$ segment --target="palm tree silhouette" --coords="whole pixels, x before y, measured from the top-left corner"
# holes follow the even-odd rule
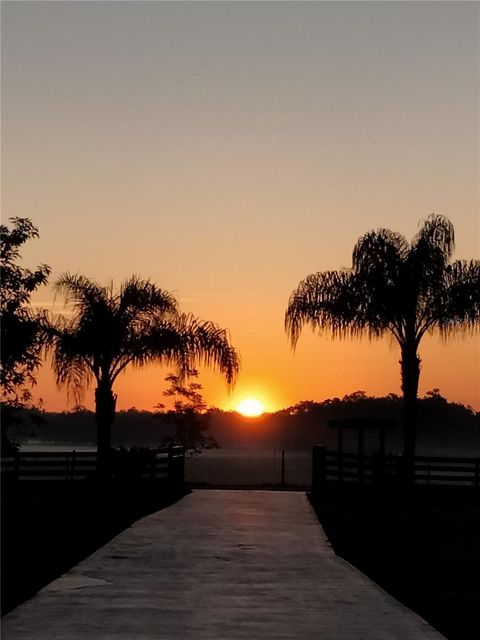
[[[480,260],[450,262],[454,248],[454,231],[452,223],[443,216],[432,214],[424,222],[410,244],[401,234],[385,229],[371,231],[360,238],[353,249],[352,268],[309,275],[291,295],[285,317],[286,331],[294,349],[305,324],[319,333],[326,329],[335,338],[360,337],[366,334],[371,340],[389,334],[399,343],[404,415],[404,456],[411,460],[415,453],[417,410],[417,398],[421,359],[418,354],[418,348],[423,335],[438,330],[445,339],[458,332],[472,332],[478,328],[480,319]]]
[[[133,276],[123,283],[117,293],[112,286],[102,286],[81,275],[66,274],[60,276],[55,285],[56,292],[64,295],[66,304],[73,305],[73,314],[70,318],[60,317],[53,325],[50,346],[53,352],[52,363],[58,387],[66,386],[78,403],[91,383],[95,381],[95,414],[97,430],[98,469],[103,474],[108,473],[108,463],[111,444],[111,426],[115,417],[117,396],[112,389],[116,380],[129,364],[140,367],[152,362],[176,366],[181,375],[201,363],[221,371],[229,385],[234,384],[239,368],[239,356],[230,343],[227,332],[211,322],[198,319],[191,315],[180,313],[177,301],[173,295],[160,289],[149,281]]]

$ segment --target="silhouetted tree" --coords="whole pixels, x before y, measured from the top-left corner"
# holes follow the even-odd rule
[[[227,332],[211,322],[199,320],[191,315],[180,313],[177,302],[173,295],[160,289],[149,281],[132,275],[116,293],[112,285],[105,287],[80,275],[65,274],[56,281],[56,290],[65,296],[67,303],[73,304],[73,316],[69,319],[59,318],[52,338],[54,370],[58,386],[65,385],[78,402],[91,382],[95,380],[95,411],[98,433],[97,446],[100,471],[106,472],[111,441],[111,426],[115,417],[117,397],[112,390],[116,379],[129,365],[142,366],[152,362],[177,366],[181,377],[196,364],[202,363],[217,369],[225,376],[228,384],[233,384],[238,371],[239,361],[237,353],[229,342]]]
[[[20,249],[27,241],[38,237],[38,230],[28,218],[10,218],[11,227],[0,225],[0,264],[1,268],[0,295],[1,354],[0,373],[0,382],[2,406],[2,439],[4,446],[8,446],[7,427],[19,421],[23,423],[27,414],[23,416],[16,411],[31,402],[31,387],[36,383],[36,374],[41,362],[41,352],[45,338],[46,312],[34,312],[30,306],[31,295],[38,287],[47,282],[51,267],[40,265],[34,271],[20,266],[16,263],[20,258]]]
[[[467,332],[478,329],[480,318],[480,260],[450,262],[454,247],[454,228],[446,217],[433,214],[425,220],[410,244],[401,234],[385,229],[369,232],[358,240],[353,251],[352,268],[336,271],[327,271],[309,275],[291,295],[285,317],[285,328],[294,348],[305,325],[320,333],[326,329],[335,338],[359,337],[366,334],[371,340],[389,334],[399,343],[404,413],[404,455],[411,459],[415,452],[418,387],[421,361],[417,350],[424,334],[438,330],[445,339],[457,332]]]
[[[163,392],[164,397],[173,398],[173,408],[165,411],[165,406],[162,402],[155,407],[160,410],[154,415],[163,418],[165,422],[172,424],[175,428],[175,432],[165,437],[162,444],[179,444],[183,446],[186,453],[196,455],[203,449],[219,448],[219,444],[213,436],[207,434],[211,417],[208,411],[202,393],[202,385],[194,381],[186,383],[177,374],[171,373],[165,379],[169,384],[168,389]],[[187,377],[197,379],[199,373],[195,368],[187,372]]]
[[[35,271],[17,265],[17,261],[20,257],[20,247],[29,240],[38,237],[38,231],[28,218],[11,218],[12,229],[0,224],[0,241],[1,279],[0,283],[1,345],[0,383],[3,399],[8,399],[12,402],[31,399],[28,389],[35,383],[35,374],[41,362],[41,351],[44,335],[42,322],[44,315],[35,314],[29,305],[31,294],[41,285],[46,283],[51,269],[46,265],[39,265]]]

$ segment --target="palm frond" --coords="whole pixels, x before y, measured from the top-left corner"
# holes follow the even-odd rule
[[[157,317],[156,321],[143,326],[141,330],[130,334],[112,362],[111,373],[112,383],[129,364],[139,367],[155,362],[164,365],[182,367],[186,357],[183,337],[175,321]]]
[[[187,371],[201,364],[218,371],[224,375],[228,385],[233,386],[239,373],[240,365],[240,356],[231,343],[228,332],[211,321],[206,321],[195,317],[191,314],[182,314],[178,320],[178,326],[187,349],[185,365]]]
[[[178,303],[175,297],[170,293],[159,288],[148,280],[142,279],[138,275],[134,275],[122,284],[120,290],[117,301],[118,316],[123,316],[134,317],[139,314],[151,313],[153,311],[156,313],[174,313],[178,312]]]
[[[72,304],[76,308],[81,308],[93,300],[107,297],[106,288],[101,286],[95,282],[82,275],[76,274],[71,274],[67,272],[58,277],[54,285],[54,293],[63,295],[65,300],[65,304]]]
[[[211,367],[224,375],[228,385],[232,387],[238,374],[240,358],[236,350],[231,346],[228,332],[209,321],[203,321],[190,314],[181,314],[168,318],[159,317],[139,334],[131,335],[127,349],[115,359],[112,369],[112,382],[130,364],[140,367],[152,362],[175,367],[181,376],[187,376],[189,371],[201,364]]]
[[[366,275],[371,279],[376,275],[395,280],[396,278],[402,261],[408,253],[409,247],[407,240],[401,234],[385,229],[369,232],[360,238],[355,245],[352,254],[352,267],[355,273]]]
[[[297,343],[302,329],[306,324],[315,332],[321,333],[325,330],[330,331],[333,337],[341,338],[358,335],[367,332],[373,338],[379,330],[375,327],[369,327],[365,315],[365,311],[363,303],[365,294],[364,287],[364,281],[351,271],[347,270],[318,272],[309,276],[299,284],[296,290],[291,294],[285,316],[285,328],[294,349]]]
[[[422,225],[412,241],[412,248],[419,250],[431,261],[431,254],[436,254],[438,253],[442,255],[444,264],[448,262],[453,254],[455,246],[455,237],[453,225],[449,219],[444,216],[436,214],[430,214]]]
[[[82,399],[93,378],[92,364],[87,356],[79,351],[78,346],[78,342],[74,333],[64,330],[62,334],[57,336],[54,341],[52,360],[52,367],[55,375],[56,383],[59,388],[66,386],[68,395],[72,394],[78,404]]]
[[[480,330],[480,260],[457,260],[445,269],[445,281],[438,320],[439,329],[444,337],[449,337],[453,334],[459,332],[471,333]]]

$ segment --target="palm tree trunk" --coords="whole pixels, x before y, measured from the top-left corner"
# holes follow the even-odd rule
[[[415,453],[417,424],[417,400],[421,361],[417,354],[416,343],[407,343],[401,347],[401,361],[400,359],[403,399],[403,426],[404,448],[404,455],[408,470],[413,472],[413,465]]]
[[[104,384],[100,384],[95,391],[95,417],[97,424],[97,471],[99,479],[108,479],[110,474],[111,426],[115,418],[116,404],[117,397],[112,391],[109,385]]]

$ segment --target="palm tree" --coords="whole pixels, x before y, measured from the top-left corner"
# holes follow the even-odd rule
[[[216,325],[179,312],[178,303],[173,295],[160,289],[149,281],[132,275],[116,293],[112,286],[102,286],[84,276],[67,274],[61,276],[55,284],[56,292],[64,295],[66,304],[73,304],[73,314],[70,319],[62,317],[54,323],[50,343],[53,352],[52,363],[58,387],[66,386],[79,403],[91,382],[95,381],[95,416],[97,424],[97,446],[99,471],[104,474],[108,472],[108,462],[111,443],[111,426],[115,417],[117,397],[113,390],[116,379],[130,365],[140,367],[152,362],[176,366],[181,375],[201,363],[219,370],[230,386],[235,382],[239,367],[239,355],[230,344],[227,332]]]
[[[417,349],[423,336],[438,330],[445,339],[458,332],[472,332],[478,328],[480,319],[480,260],[450,262],[454,248],[454,230],[450,221],[443,216],[432,214],[423,223],[410,244],[401,234],[385,229],[369,232],[358,240],[353,250],[352,268],[338,271],[327,271],[309,275],[291,295],[285,317],[286,331],[294,349],[305,324],[318,333],[329,331],[334,338],[360,337],[366,334],[371,340],[388,334],[399,343],[404,413],[404,456],[411,461],[415,453],[417,407],[417,396],[421,361]]]

